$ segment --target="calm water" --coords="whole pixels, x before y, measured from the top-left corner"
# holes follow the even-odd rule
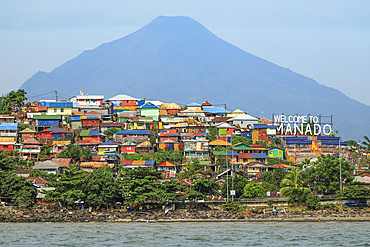
[[[292,223],[288,222],[276,223],[263,223],[225,222],[205,223],[200,223],[26,223],[6,223],[0,224],[0,246],[7,246],[124,246],[285,246],[289,245],[300,246],[370,246],[370,222],[350,222]]]

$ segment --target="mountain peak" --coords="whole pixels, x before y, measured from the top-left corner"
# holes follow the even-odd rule
[[[370,108],[350,99],[337,91],[319,84],[315,81],[273,64],[244,51],[224,41],[213,34],[201,24],[191,18],[182,16],[159,16],[137,31],[117,40],[102,45],[93,50],[83,53],[60,66],[49,73],[37,73],[21,86],[30,95],[38,95],[55,90],[67,96],[73,96],[82,91],[86,91],[90,94],[104,94],[107,99],[121,93],[140,98],[158,99],[165,102],[184,103],[202,101],[206,98],[219,104],[226,104],[230,110],[240,108],[253,115],[259,115],[262,111],[266,114],[284,112],[288,114],[334,115],[334,124],[333,129],[339,130],[342,137],[358,138],[366,132],[368,128],[367,124],[370,120]]]

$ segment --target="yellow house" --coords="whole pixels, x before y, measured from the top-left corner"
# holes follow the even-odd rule
[[[38,104],[40,104],[40,106],[46,106],[47,108],[47,113],[57,115],[72,115],[73,102],[48,102],[42,101]]]

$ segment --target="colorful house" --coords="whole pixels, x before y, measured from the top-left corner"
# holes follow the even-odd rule
[[[280,159],[284,159],[284,150],[276,147],[269,149],[268,152],[268,157],[271,158]]]
[[[70,101],[75,104],[76,107],[87,108],[98,108],[103,105],[104,97],[104,95],[78,95],[71,98]]]
[[[253,162],[259,162],[265,164],[267,164],[267,160],[269,157],[264,153],[239,153],[237,154],[238,158],[238,162],[243,164]]]
[[[242,128],[249,128],[259,123],[259,120],[256,118],[247,114],[240,114],[228,120],[228,122],[230,122],[234,125],[238,125]]]
[[[17,138],[18,134],[18,123],[3,123],[1,124],[0,125],[0,137],[10,137]]]
[[[53,144],[53,153],[59,153],[66,149],[67,149],[68,145],[72,144],[71,143],[71,141],[53,141],[52,146]]]
[[[37,132],[50,127],[59,127],[62,119],[62,116],[60,115],[52,115],[40,114],[38,115],[33,115],[33,119],[35,120],[35,124],[36,130]]]
[[[144,141],[146,142],[141,143],[136,146],[136,153],[141,153],[139,154],[148,153],[154,153],[154,146],[148,141]]]
[[[49,128],[44,130],[37,134],[38,139],[44,139],[61,138],[71,138],[72,136],[72,132],[66,130],[58,127],[51,127]]]
[[[91,138],[86,138],[86,139],[76,142],[76,144],[79,148],[81,150],[86,147],[88,147],[91,151],[91,153],[97,153],[97,151],[98,147],[101,142],[95,139]]]
[[[108,130],[112,128],[120,129],[122,128],[124,124],[122,123],[100,123],[100,131],[103,133]]]
[[[124,160],[122,161],[121,162],[122,168],[132,168],[143,167],[147,167],[154,168],[156,160],[137,160],[133,161],[129,160]]]
[[[182,140],[184,144],[184,156],[189,159],[193,158],[197,158],[201,160],[209,157],[209,145],[208,147],[209,140],[206,139],[204,135],[196,133],[190,133],[192,134],[185,135],[183,140]]]
[[[129,141],[127,141],[121,145],[121,153],[124,154],[135,154],[136,150],[135,147],[136,149],[136,144],[133,143]]]
[[[14,147],[16,143],[14,138],[8,137],[0,137],[0,151],[13,151],[14,149]]]
[[[174,164],[168,161],[165,161],[163,162],[157,166],[157,169],[161,171],[165,178],[174,178],[176,175],[177,168],[176,167]]]
[[[100,142],[101,140],[101,135],[99,130],[98,129],[94,129],[92,130],[83,130],[80,132],[80,136],[82,140],[89,139],[91,138],[96,140]]]
[[[116,132],[116,141],[123,143],[127,141],[130,141],[135,143],[139,143],[150,140],[149,139],[150,133],[150,130],[123,130],[119,132]]]
[[[255,124],[253,125],[252,138],[253,142],[262,141],[263,141],[269,144],[275,143],[276,139],[276,128],[279,127],[275,125],[261,124]]]
[[[22,142],[22,146],[21,147],[20,152],[22,155],[23,156],[28,157],[31,159],[35,159],[37,158],[39,153],[40,153],[42,144],[34,138],[27,138]]]
[[[82,127],[84,130],[95,129],[99,129],[100,125],[100,118],[96,116],[81,116],[82,126]]]
[[[179,142],[180,136],[175,129],[173,129],[166,131],[167,130],[160,131],[159,136],[159,141],[162,142],[169,140],[171,140],[175,142]]]
[[[177,114],[183,108],[175,103],[162,103],[160,107],[160,115],[173,115]]]
[[[117,153],[119,152],[119,145],[116,143],[110,140],[106,141],[108,142],[103,143],[98,146],[98,155],[100,156],[104,156],[113,157],[113,158],[117,157]]]
[[[113,97],[107,100],[109,104],[111,109],[111,113],[128,112],[136,112],[137,107],[139,107],[144,104],[145,100],[141,99],[134,98],[130,96],[122,94]]]
[[[71,116],[72,114],[73,103],[72,102],[68,102],[50,101],[40,101],[39,104],[39,106],[46,106],[47,108],[47,112],[48,114],[63,115],[67,115]]]
[[[27,138],[34,138],[36,133],[35,131],[29,128],[27,128],[25,129],[21,131],[20,132],[22,141],[23,140]]]
[[[243,170],[245,171],[247,175],[255,176],[259,173],[261,173],[267,171],[273,171],[277,168],[273,166],[272,166],[259,162],[251,162],[249,163],[248,163],[243,166]]]
[[[140,115],[146,117],[150,117],[154,119],[152,120],[158,121],[159,119],[159,107],[149,102],[143,105],[138,108],[138,111]]]

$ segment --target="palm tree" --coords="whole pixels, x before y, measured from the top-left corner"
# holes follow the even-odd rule
[[[370,151],[370,140],[368,136],[364,136],[365,141],[362,142],[362,144],[366,146],[366,150],[369,151]]]
[[[280,192],[281,196],[285,197],[289,197],[294,189],[297,189],[302,187],[301,180],[300,182],[299,176],[301,172],[301,170],[299,169],[294,169],[290,172],[289,172],[281,182],[281,186],[287,186],[282,188],[281,187]]]

